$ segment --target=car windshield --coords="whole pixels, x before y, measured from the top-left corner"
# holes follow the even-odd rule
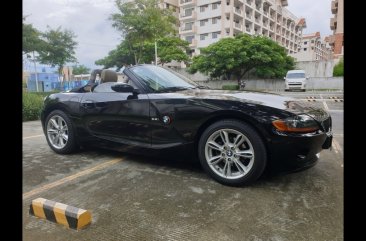
[[[197,88],[198,87],[195,83],[181,75],[170,70],[161,67],[150,65],[143,65],[141,66],[137,66],[130,69],[133,73],[142,79],[150,88],[156,92],[175,91],[187,89]]]
[[[288,73],[287,76],[287,78],[305,78],[305,73]]]

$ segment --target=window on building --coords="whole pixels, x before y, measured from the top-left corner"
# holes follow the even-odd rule
[[[307,51],[307,48],[304,48],[304,51]]]
[[[189,9],[185,9],[185,15],[183,16],[191,16],[194,9],[195,8],[187,8]]]
[[[314,50],[314,47],[311,47],[312,50]]]
[[[205,40],[208,36],[208,34],[201,34],[200,36],[200,40]]]
[[[204,6],[200,6],[200,12],[205,12],[208,7],[208,5],[202,5]]]
[[[221,3],[219,2],[215,3],[212,4],[212,9],[214,10],[219,8]]]
[[[205,25],[208,21],[208,19],[203,19],[205,20],[200,20],[200,26],[205,26]]]
[[[221,33],[222,32],[213,32],[212,35],[213,40],[214,39],[218,38]]]
[[[212,24],[217,24],[217,22],[222,18],[220,17],[215,17],[217,18],[212,18]]]
[[[188,22],[190,23],[185,23],[185,29],[183,30],[192,30],[193,22]]]
[[[307,45],[307,41],[306,42],[305,40],[304,45]]]
[[[186,35],[185,40],[191,44],[193,42],[194,36],[193,35],[191,36],[187,36]]]

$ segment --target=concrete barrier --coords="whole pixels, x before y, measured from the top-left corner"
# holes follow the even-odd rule
[[[250,80],[246,80],[246,85],[245,89],[250,90],[260,90],[283,91],[285,88],[285,81],[282,79],[254,79]],[[343,77],[330,77],[328,78],[308,78],[307,83],[306,90],[328,89],[343,90]],[[222,89],[222,85],[237,85],[237,80],[212,80],[210,81],[194,81],[200,85],[209,87],[213,89]]]
[[[91,214],[89,211],[57,202],[49,200],[42,198],[38,198],[31,201],[29,213],[40,218],[46,219],[53,222],[58,223],[70,228],[75,229],[80,229],[86,226],[91,223]]]
[[[307,81],[306,89],[311,90],[324,89],[328,89],[343,90],[343,77],[310,77]],[[251,79],[246,81],[246,85],[245,89],[252,90],[259,90],[282,91],[285,89],[285,83],[284,79]],[[197,73],[192,75],[183,69],[175,70],[175,71],[185,76],[194,81],[200,85],[206,86],[215,89],[222,89],[222,85],[237,85],[237,80],[209,80],[209,77],[201,73]],[[329,66],[331,65],[328,63],[318,63]],[[329,72],[329,67],[327,67],[327,72]]]

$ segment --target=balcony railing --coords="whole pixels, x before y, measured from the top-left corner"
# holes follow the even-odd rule
[[[237,8],[236,7],[234,11],[236,11],[234,12],[240,15],[242,14],[242,13],[241,9]]]
[[[242,30],[242,25],[239,23],[235,22],[234,27],[237,29]]]
[[[196,0],[180,0],[180,6],[188,6],[195,5],[196,4]]]
[[[194,11],[190,14],[186,15],[185,13],[181,13],[180,16],[180,20],[188,19],[195,18],[196,18],[197,15],[195,11]]]
[[[179,29],[181,30],[179,31],[181,34],[184,33],[194,32],[195,33],[197,29],[197,28],[198,27],[194,26],[189,27],[183,26]]]

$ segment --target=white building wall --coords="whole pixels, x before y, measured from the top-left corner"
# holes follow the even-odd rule
[[[271,38],[287,49],[289,53],[297,53],[302,35],[302,29],[307,26],[303,20],[303,25],[299,25],[300,20],[283,6],[287,6],[287,1],[263,0],[259,1],[251,0],[179,0],[180,13],[181,13],[180,21],[181,27],[189,18],[189,21],[194,21],[196,27],[193,32],[195,41],[192,41],[191,47],[195,50],[195,54],[199,54],[199,48],[206,47],[217,40],[200,39],[200,34],[208,33],[217,32],[221,31],[220,38],[234,36],[239,33],[243,33],[263,35]],[[183,14],[187,8],[194,8],[194,13],[188,17]],[[222,16],[217,24],[212,24],[212,18]],[[181,30],[179,33],[182,39],[185,39],[187,32]],[[200,21],[208,18],[208,22],[204,26],[200,26]],[[201,6],[208,6],[203,13],[201,11]],[[216,9],[212,5],[220,2]]]

